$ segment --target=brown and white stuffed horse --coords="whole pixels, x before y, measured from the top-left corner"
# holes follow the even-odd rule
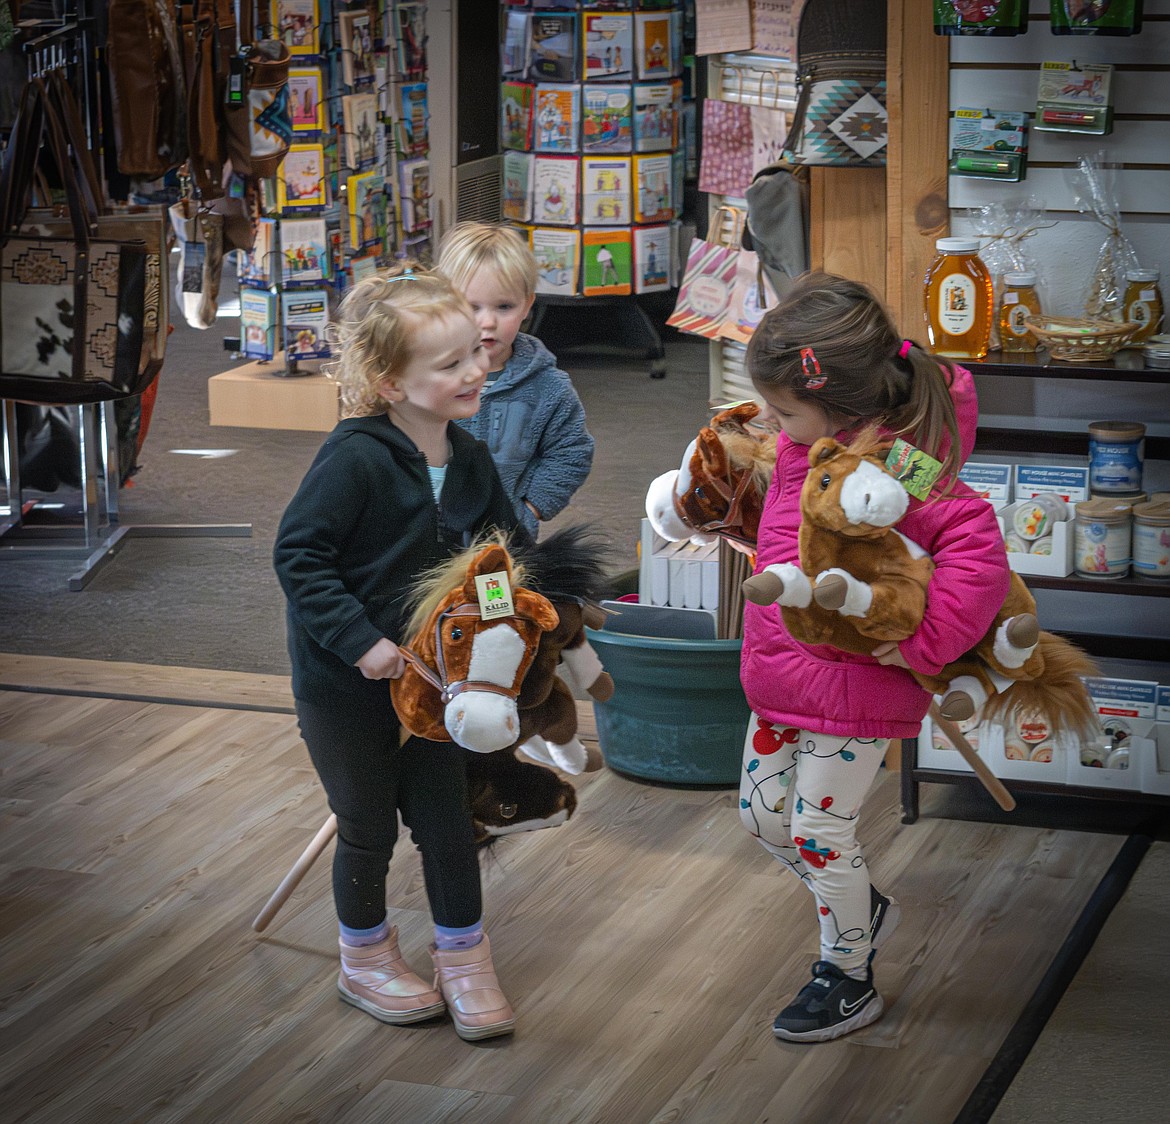
[[[832,438],[821,438],[809,448],[809,471],[800,495],[799,564],[772,564],[743,583],[745,597],[757,604],[779,603],[786,626],[797,640],[868,654],[880,642],[904,640],[916,631],[925,612],[927,588],[935,564],[922,549],[895,530],[910,501],[906,490],[885,464],[891,443],[869,430],[847,447]],[[1070,642],[1039,629],[1033,597],[1018,574],[1012,573],[1008,593],[985,636],[968,652],[933,676],[911,672],[924,688],[942,697],[940,714],[951,721],[969,718],[981,707],[985,718],[1001,717],[1011,710],[1045,714],[1056,730],[1093,731],[1097,718],[1082,677],[1097,674],[1093,662]]]

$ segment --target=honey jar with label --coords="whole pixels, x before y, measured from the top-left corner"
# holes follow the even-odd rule
[[[1143,341],[1160,330],[1164,315],[1164,304],[1159,285],[1160,271],[1155,269],[1139,269],[1126,272],[1127,285],[1123,301],[1123,312],[1125,320],[1138,324],[1138,328],[1127,342],[1131,344]]]
[[[1042,311],[1035,287],[1037,274],[1029,271],[1008,272],[1004,277],[1004,290],[1001,298],[998,325],[1001,351],[1005,353],[1035,352],[1037,341],[1027,325],[1027,316],[1039,315]]]
[[[991,275],[978,253],[978,238],[949,237],[936,240],[936,256],[927,271],[924,286],[925,315],[930,348],[936,354],[950,358],[983,359],[988,353],[993,315],[994,295]]]

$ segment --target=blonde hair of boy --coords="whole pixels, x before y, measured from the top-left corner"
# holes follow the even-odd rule
[[[508,292],[524,300],[531,298],[535,292],[537,277],[537,266],[535,258],[523,235],[512,227],[476,222],[462,222],[454,226],[441,241],[436,268],[448,276],[459,290],[465,289],[472,277],[482,268],[490,269]]]
[[[373,416],[387,411],[381,384],[402,370],[411,358],[412,318],[443,318],[459,315],[474,319],[469,303],[445,276],[409,260],[356,284],[344,298],[330,336],[338,357],[326,371],[340,386],[342,418]]]

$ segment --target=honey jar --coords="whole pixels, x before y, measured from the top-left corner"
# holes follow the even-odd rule
[[[1027,271],[1006,273],[1004,277],[1004,289],[1001,299],[998,326],[1001,352],[1008,353],[1035,352],[1037,342],[1027,325],[1027,316],[1039,315],[1042,311],[1035,287],[1037,274]]]
[[[1130,270],[1126,274],[1127,286],[1123,300],[1124,319],[1140,326],[1129,339],[1130,344],[1143,341],[1160,330],[1164,314],[1164,306],[1159,284],[1160,272],[1155,269]]]
[[[927,330],[931,350],[939,355],[959,359],[982,359],[986,357],[990,342],[994,297],[991,275],[978,253],[978,238],[949,237],[936,240],[936,256],[927,271],[924,286],[924,306]]]

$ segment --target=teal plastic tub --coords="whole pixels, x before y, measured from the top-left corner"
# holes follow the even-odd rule
[[[615,693],[608,702],[594,704],[600,746],[609,767],[630,776],[672,784],[738,786],[749,709],[739,681],[741,640],[683,640],[587,630],[588,639],[615,683]]]

